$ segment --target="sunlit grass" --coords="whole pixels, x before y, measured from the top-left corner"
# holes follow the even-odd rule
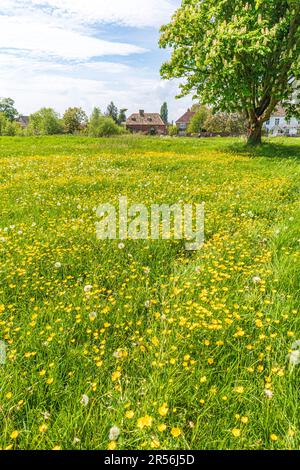
[[[300,141],[296,139],[275,139],[250,152],[239,139],[169,139],[125,137],[101,140],[76,137],[0,138],[0,209],[0,339],[7,344],[7,362],[0,367],[1,447],[19,449],[251,449],[298,449],[300,444],[299,413],[299,365],[290,365],[291,346],[300,338],[300,203]],[[206,244],[200,252],[185,253],[183,241],[126,241],[124,249],[118,248],[118,241],[100,242],[95,237],[96,207],[103,202],[117,203],[120,195],[126,195],[130,203],[206,203]]]

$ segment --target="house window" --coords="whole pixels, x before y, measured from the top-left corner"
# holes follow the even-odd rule
[[[179,127],[181,131],[182,130],[185,130],[186,128],[186,124],[184,123],[180,123]]]
[[[270,126],[270,120],[269,120],[267,121],[266,122],[267,127],[269,124]]]
[[[278,125],[280,124],[280,120],[281,119],[277,118],[275,120],[275,125],[279,126]]]

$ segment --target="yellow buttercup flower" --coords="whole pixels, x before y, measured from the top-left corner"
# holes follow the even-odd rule
[[[171,430],[171,435],[175,438],[179,437],[181,435],[181,431],[180,428],[176,427],[173,427]]]
[[[13,438],[14,440],[18,438],[19,434],[20,433],[16,430],[12,432],[10,436],[12,440]]]
[[[153,418],[148,415],[147,415],[143,417],[138,419],[137,423],[137,427],[140,429],[144,429],[146,427],[150,427],[152,426]]]
[[[112,381],[114,382],[118,380],[121,376],[121,372],[120,371],[116,371],[112,373]]]
[[[45,424],[42,424],[39,428],[40,433],[45,433],[47,431],[48,427],[48,425],[44,423]]]
[[[162,416],[164,417],[165,416],[168,414],[169,409],[166,403],[163,404],[163,405],[158,408],[158,413]]]
[[[232,432],[233,436],[237,438],[240,437],[241,433],[241,430],[237,428],[233,428],[231,432]]]
[[[166,424],[159,424],[158,427],[158,431],[160,432],[164,432],[167,428]]]
[[[117,448],[117,443],[116,441],[112,441],[108,444],[107,449],[110,450],[116,450]]]

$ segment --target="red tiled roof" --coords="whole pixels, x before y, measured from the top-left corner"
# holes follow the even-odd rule
[[[156,125],[165,125],[159,113],[144,113],[142,114],[138,113],[134,113],[127,119],[126,124],[127,126],[133,125],[131,126],[142,125],[147,125],[151,126]]]
[[[17,118],[17,122],[21,124],[21,126],[26,127],[29,125],[29,118],[30,117],[21,115]]]
[[[192,118],[192,117],[197,113],[189,110],[187,112],[176,121],[176,125],[177,124],[183,123],[188,124]]]

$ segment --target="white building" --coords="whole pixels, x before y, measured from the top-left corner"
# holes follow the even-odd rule
[[[280,105],[275,112],[274,112],[270,118],[265,124],[267,130],[269,135],[276,137],[277,136],[292,136],[290,137],[300,136],[300,120],[294,117],[289,120],[286,117],[286,112]]]

